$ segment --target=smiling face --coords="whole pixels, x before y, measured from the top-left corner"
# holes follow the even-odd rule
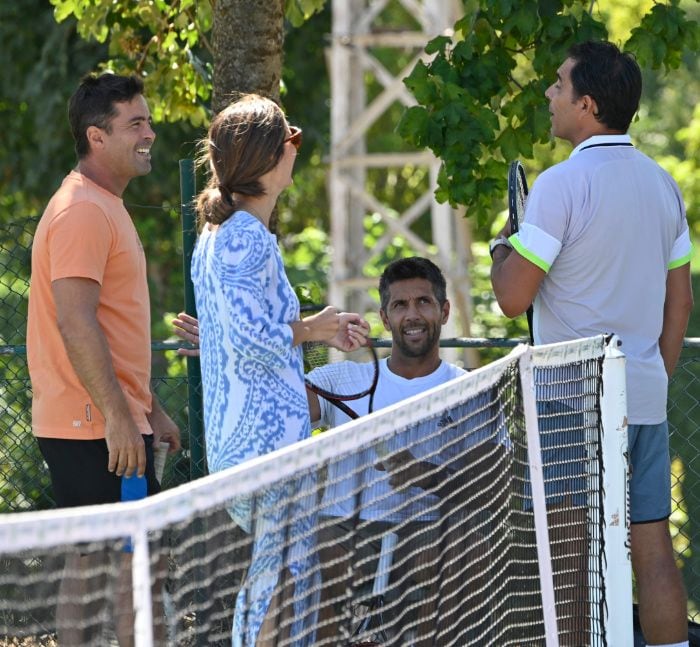
[[[139,94],[130,101],[114,104],[118,114],[110,121],[108,129],[104,130],[105,153],[111,158],[113,167],[115,172],[129,179],[150,173],[151,167],[151,148],[155,139],[155,134],[151,126],[150,112],[144,97]]]
[[[155,139],[155,134],[151,126],[150,112],[143,96],[138,95],[129,101],[115,103],[116,116],[112,117],[106,127],[90,126],[87,130],[87,138],[89,142],[89,153],[80,160],[79,168],[104,188],[120,196],[132,178],[148,174],[151,169],[151,148]]]
[[[385,327],[392,335],[392,360],[398,352],[404,358],[420,358],[433,359],[439,356],[439,341],[442,325],[446,322],[449,315],[449,302],[447,301],[441,305],[435,296],[431,283],[427,279],[413,278],[393,282],[389,286],[389,298],[385,307],[379,311]]]

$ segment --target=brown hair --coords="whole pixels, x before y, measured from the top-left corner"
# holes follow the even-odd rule
[[[283,153],[286,133],[286,119],[280,107],[271,100],[255,94],[247,94],[236,100],[215,116],[210,127],[207,138],[200,143],[201,148],[200,163],[208,166],[211,176],[206,186],[197,197],[196,206],[200,228],[206,222],[219,225],[229,218],[236,208],[234,195],[259,196],[264,195],[264,189],[259,179],[277,165]]]

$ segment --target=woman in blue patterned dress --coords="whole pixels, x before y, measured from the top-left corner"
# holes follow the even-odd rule
[[[356,314],[342,313],[330,306],[315,315],[300,321],[300,304],[286,276],[276,238],[269,230],[270,218],[280,192],[292,183],[292,170],[302,131],[289,127],[282,111],[274,102],[256,95],[246,95],[215,116],[204,144],[203,158],[212,174],[207,186],[198,196],[197,209],[201,231],[191,263],[199,321],[206,449],[209,470],[219,471],[309,437],[310,423],[303,378],[302,341],[323,341],[347,350],[363,344],[369,326]],[[315,580],[314,520],[304,508],[304,499],[291,497],[305,486],[299,480],[269,487],[251,497],[236,497],[229,511],[234,520],[244,531],[253,534],[253,552],[246,579],[237,597],[232,636],[233,647],[274,644],[274,637],[266,643],[267,627],[281,602],[273,591],[285,569],[291,573],[295,586],[291,635],[295,645],[313,645],[313,592],[318,584]]]

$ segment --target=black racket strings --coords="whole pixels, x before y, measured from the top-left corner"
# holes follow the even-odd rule
[[[528,187],[524,169],[522,165],[519,161],[515,161],[510,164],[508,180],[509,206],[509,216],[511,228],[511,234],[518,232],[523,221],[528,192]]]
[[[373,382],[375,369],[368,366],[360,370],[354,370],[349,363],[366,364],[374,364],[373,351],[369,348],[363,347],[349,353],[345,353],[321,344],[316,343],[304,349],[304,367],[307,381],[314,391],[322,395],[339,399],[358,399],[369,394]]]

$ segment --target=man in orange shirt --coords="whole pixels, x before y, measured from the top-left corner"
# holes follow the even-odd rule
[[[33,388],[32,427],[50,471],[55,498],[59,507],[107,503],[123,500],[130,489],[142,490],[130,499],[160,491],[153,464],[153,442],[167,442],[172,452],[180,448],[179,431],[151,393],[150,307],[143,248],[121,197],[131,179],[151,171],[150,150],[155,138],[140,79],[108,74],[85,77],[69,102],[69,118],[79,162],[49,202],[36,231],[33,246],[27,341],[29,370]],[[87,594],[96,589],[94,577],[80,577],[105,556],[78,554],[68,559],[57,608],[57,624],[60,642],[73,645],[93,644],[97,638],[88,621]],[[116,628],[122,646],[133,642],[133,617],[130,586],[125,586],[115,602]],[[123,551],[120,579],[129,582],[130,554]]]

